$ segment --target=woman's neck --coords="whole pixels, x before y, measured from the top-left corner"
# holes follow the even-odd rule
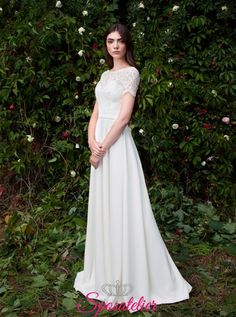
[[[113,68],[111,69],[116,70],[118,70],[122,68],[130,66],[127,62],[126,60],[114,60],[113,58]]]

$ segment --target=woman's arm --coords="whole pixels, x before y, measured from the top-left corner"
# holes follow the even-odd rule
[[[101,143],[97,142],[95,136],[95,131],[98,118],[98,114],[99,114],[97,101],[96,100],[94,107],[89,123],[88,128],[88,144],[92,154],[90,157],[90,163],[96,168],[98,165],[100,158],[105,154],[105,150],[102,147]]]
[[[134,105],[135,97],[133,96],[129,93],[125,93],[122,98],[121,101],[121,107],[120,112],[117,119],[116,119],[111,128],[107,134],[105,138],[101,143],[104,150],[107,151],[115,142],[119,137],[126,126],[129,122],[131,117]]]
[[[88,144],[91,150],[92,150],[91,148],[92,144],[95,140],[95,133],[96,125],[98,117],[98,105],[96,100],[92,114],[90,118],[89,124],[88,127]]]
[[[96,100],[94,107],[89,123],[88,128],[88,144],[91,151],[96,157],[96,154],[99,158],[100,157],[102,153],[103,155],[105,151],[101,150],[101,143],[97,142],[95,136],[95,131],[98,118],[98,114],[99,114],[97,101]]]

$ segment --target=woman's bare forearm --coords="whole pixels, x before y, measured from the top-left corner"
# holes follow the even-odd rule
[[[89,122],[88,129],[88,143],[89,143],[95,140],[95,133],[96,125],[98,117],[98,112],[97,103],[95,103],[94,109]]]
[[[128,121],[125,119],[123,119],[117,118],[112,127],[108,133],[105,138],[102,142],[102,146],[107,150],[115,143],[127,125],[129,121]]]
[[[102,142],[102,145],[106,151],[107,150],[117,141],[123,131],[128,124],[130,120],[132,114],[134,102],[134,97],[129,94],[126,94],[122,99],[120,112],[118,117],[114,122],[110,130]]]

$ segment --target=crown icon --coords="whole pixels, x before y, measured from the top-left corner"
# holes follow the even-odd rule
[[[128,294],[132,289],[132,286],[129,284],[123,284],[118,280],[117,279],[115,284],[108,284],[110,283],[103,284],[101,288],[104,293],[110,296],[124,296]]]

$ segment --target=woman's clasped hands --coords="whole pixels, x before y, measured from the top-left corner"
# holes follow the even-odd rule
[[[100,161],[105,154],[106,152],[106,150],[103,145],[95,140],[91,140],[93,141],[89,142],[89,147],[92,153],[90,156],[90,162],[92,166],[96,169],[98,166]]]

